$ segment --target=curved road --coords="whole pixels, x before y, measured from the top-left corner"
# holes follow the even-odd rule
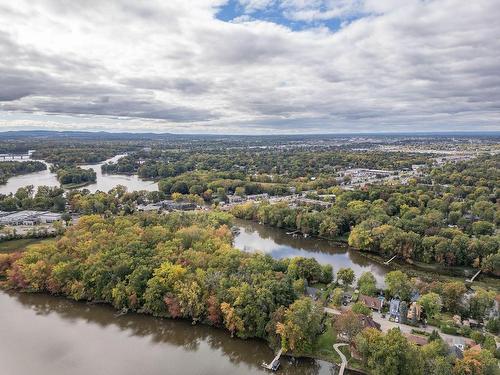
[[[334,350],[338,353],[341,358],[342,362],[340,366],[339,375],[343,375],[344,372],[347,365],[347,359],[345,355],[339,350],[339,347],[349,345],[345,343],[339,343],[333,345]]]

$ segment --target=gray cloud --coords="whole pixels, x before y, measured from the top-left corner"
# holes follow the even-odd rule
[[[329,1],[267,0],[240,1],[248,15],[274,5],[284,16],[282,25],[246,17],[226,23],[215,18],[223,0],[159,1],[140,3],[130,0],[117,2],[44,0],[11,2],[0,0],[0,127],[35,126],[44,120],[53,127],[81,126],[66,117],[52,121],[54,115],[88,116],[87,126],[147,130],[223,132],[308,132],[416,130],[431,129],[452,130],[499,129],[500,111],[500,10],[495,0],[479,0],[470,5],[458,0],[409,0],[404,2],[389,0]],[[317,25],[320,21],[345,18],[350,20],[336,32]],[[312,23],[310,28],[295,32],[286,26],[286,18]]]

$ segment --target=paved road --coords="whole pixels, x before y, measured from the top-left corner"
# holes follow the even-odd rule
[[[349,345],[345,343],[338,343],[333,345],[334,350],[338,353],[341,358],[342,362],[340,366],[339,375],[343,375],[344,372],[347,365],[347,359],[345,355],[339,350],[339,347]]]
[[[466,343],[466,338],[459,336],[452,335],[444,333],[437,327],[432,326],[420,327],[415,327],[404,324],[401,324],[389,321],[387,318],[382,318],[380,313],[374,312],[372,315],[373,320],[381,325],[381,331],[385,332],[393,328],[398,328],[404,333],[410,334],[412,329],[416,329],[424,331],[430,333],[434,330],[438,331],[439,334],[449,345],[462,344],[462,345]]]
[[[398,328],[404,333],[410,334],[412,329],[416,328],[423,331],[430,333],[434,330],[437,330],[441,337],[450,345],[460,344],[464,345],[467,339],[461,336],[458,336],[442,333],[438,327],[431,326],[423,327],[415,327],[404,324],[401,324],[389,321],[387,318],[382,318],[380,313],[373,312],[372,316],[373,320],[381,325],[381,331],[386,332],[393,328]],[[342,310],[326,307],[323,310],[327,313],[333,315],[340,315],[346,308]]]

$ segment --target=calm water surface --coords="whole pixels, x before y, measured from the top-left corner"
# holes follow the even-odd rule
[[[274,354],[262,341],[232,339],[226,332],[201,325],[194,326],[184,321],[163,320],[144,315],[130,314],[115,318],[115,311],[108,306],[88,305],[67,300],[63,298],[36,294],[9,293],[0,290],[0,374],[5,375],[166,375],[270,374],[259,365],[264,361],[270,361]],[[334,365],[322,361],[308,360],[292,361],[285,358],[278,374],[311,375],[335,374]]]
[[[95,171],[97,176],[96,183],[88,185],[84,187],[92,192],[101,191],[106,192],[118,185],[122,185],[126,186],[128,191],[145,190],[150,191],[154,191],[158,190],[158,184],[152,181],[141,180],[137,175],[129,175],[103,174],[101,170],[101,166],[104,162],[99,164],[83,165],[79,166],[86,169],[91,168]],[[34,184],[35,192],[38,186],[60,186],[55,173],[51,173],[49,169],[50,165],[46,162],[47,170],[9,178],[6,184],[0,186],[0,193],[3,194],[15,193],[21,187]],[[16,158],[0,158],[0,161],[7,160],[25,161],[30,160],[26,158],[22,159]],[[125,155],[118,155],[105,161],[106,162],[114,162]]]
[[[378,287],[384,287],[384,276],[389,270],[384,266],[365,257],[355,250],[344,247],[340,247],[328,241],[319,239],[311,238],[295,237],[286,234],[285,230],[269,227],[250,221],[236,219],[235,224],[241,231],[235,236],[234,243],[235,247],[248,252],[260,251],[270,255],[274,258],[281,258],[298,256],[315,258],[319,263],[326,264],[331,264],[335,273],[342,267],[349,267],[353,269],[357,278],[364,272],[369,271],[373,273],[377,281]]]

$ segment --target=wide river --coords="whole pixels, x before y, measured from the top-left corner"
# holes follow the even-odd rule
[[[80,165],[81,168],[87,169],[92,168],[96,173],[96,182],[83,187],[91,192],[102,191],[107,192],[118,185],[122,185],[126,186],[128,191],[134,191],[141,190],[154,191],[158,189],[157,183],[150,181],[140,179],[137,175],[107,174],[103,174],[101,170],[101,165],[106,162],[114,162],[125,155],[118,155],[109,159],[102,163],[86,165]],[[50,172],[48,162],[47,169],[43,171],[11,177],[6,184],[0,186],[0,193],[3,194],[15,193],[18,188],[33,184],[36,192],[37,186],[60,186],[55,173]],[[21,160],[18,158],[13,159],[3,158],[0,161],[8,160],[27,161],[27,158]]]
[[[149,316],[133,314],[116,317],[113,309],[107,306],[85,304],[47,295],[4,292],[0,290],[0,374],[8,375],[178,375],[270,374],[260,366],[263,361],[271,361],[273,353],[264,342],[256,340],[243,340],[232,338],[224,331],[200,325],[194,326],[187,322],[153,318]],[[296,375],[331,375],[335,373],[334,366],[327,362],[303,359],[298,361],[282,358],[279,374]]]

